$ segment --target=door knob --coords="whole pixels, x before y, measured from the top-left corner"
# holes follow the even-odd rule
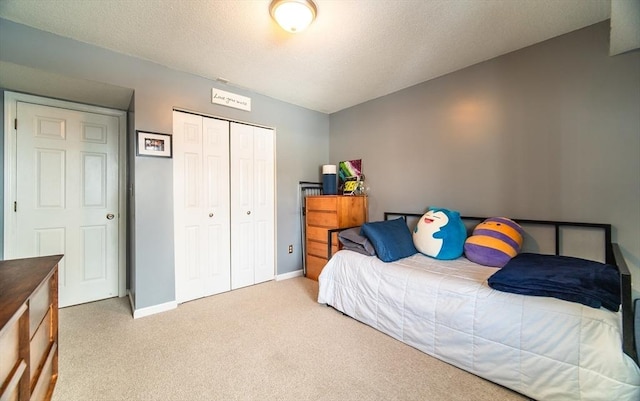
[[[214,216],[214,214],[213,213],[209,213],[209,215],[208,215],[210,218]]]
[[[246,214],[249,215],[251,214],[251,211],[247,211]]]
[[[106,218],[109,220],[115,219],[113,218],[115,217],[114,214],[110,213],[106,215]]]

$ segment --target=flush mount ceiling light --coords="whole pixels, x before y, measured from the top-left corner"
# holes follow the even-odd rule
[[[270,13],[273,19],[285,30],[292,33],[296,33],[302,31],[308,27],[315,18],[317,13],[317,9],[314,3],[310,0],[272,0],[270,7]]]

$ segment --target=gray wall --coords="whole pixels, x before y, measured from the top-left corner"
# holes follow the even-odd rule
[[[135,90],[134,99],[129,115],[134,120],[128,135],[134,135],[133,129],[167,133],[172,133],[172,108],[178,107],[231,119],[269,126],[276,128],[277,274],[283,274],[301,269],[301,247],[298,203],[298,181],[316,181],[320,179],[319,166],[327,163],[329,152],[329,116],[205,79],[166,68],[155,64],[47,33],[5,20],[0,19],[0,60],[19,65],[84,80],[95,81]],[[131,256],[128,279],[135,297],[136,309],[158,305],[175,300],[173,237],[172,159],[130,157],[131,181],[134,185],[130,198],[133,223],[129,230],[133,237],[128,239]],[[211,89],[214,87],[251,97],[253,111],[247,112],[211,104]],[[294,244],[294,254],[287,254],[288,244]]]
[[[502,215],[523,218],[611,223],[614,227],[613,240],[619,242],[632,273],[635,290],[640,290],[640,50],[608,57],[609,26],[607,21],[488,61],[331,115],[330,161],[362,158],[364,173],[370,187],[370,219],[380,219],[384,210],[423,212],[430,205],[456,209],[467,215]]]

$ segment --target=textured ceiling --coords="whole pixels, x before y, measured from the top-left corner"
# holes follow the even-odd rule
[[[148,60],[176,69],[212,79],[224,78],[229,84],[317,111],[332,113],[474,64],[607,19],[610,15],[611,0],[314,0],[318,8],[317,20],[305,31],[294,35],[281,30],[271,19],[268,8],[271,0],[112,0],[90,1],[68,0],[0,0],[0,17],[63,36]]]

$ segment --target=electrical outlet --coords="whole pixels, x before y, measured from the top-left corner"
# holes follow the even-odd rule
[[[289,254],[293,253],[293,245],[289,245],[288,249],[288,253],[291,253]]]

